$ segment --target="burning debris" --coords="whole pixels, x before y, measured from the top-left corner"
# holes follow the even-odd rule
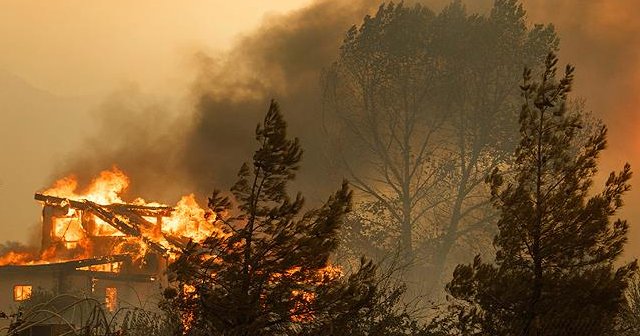
[[[8,312],[14,310],[19,303],[30,299],[37,291],[46,291],[55,294],[73,293],[90,296],[102,301],[107,311],[115,311],[123,301],[134,306],[141,306],[140,298],[149,298],[157,296],[159,285],[166,285],[166,267],[190,241],[197,243],[208,237],[224,234],[216,222],[216,215],[198,205],[193,194],[185,196],[173,207],[163,204],[148,202],[140,198],[127,203],[120,197],[129,185],[129,178],[121,171],[115,167],[100,173],[84,190],[79,190],[77,178],[67,177],[56,181],[53,187],[35,195],[34,199],[42,204],[42,237],[40,249],[26,249],[21,246],[7,250],[0,257],[0,311]]]
[[[42,223],[42,242],[39,254],[23,251],[9,251],[0,257],[0,266],[7,265],[39,264],[77,260],[115,255],[129,255],[134,261],[143,263],[150,253],[170,259],[190,240],[198,242],[219,231],[215,223],[216,217],[214,213],[205,210],[198,205],[193,194],[183,197],[174,208],[163,204],[147,202],[139,197],[132,202],[124,202],[120,196],[129,185],[129,179],[123,172],[115,167],[100,173],[84,191],[78,192],[78,181],[73,177],[68,177],[58,180],[53,187],[35,195],[35,199],[43,204]]]

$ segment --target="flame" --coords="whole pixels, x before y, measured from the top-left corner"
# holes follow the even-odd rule
[[[216,217],[214,213],[202,209],[196,202],[194,193],[187,196],[183,196],[176,206],[170,217],[162,220],[162,232],[168,233],[174,235],[178,235],[198,241],[202,241],[216,231],[215,223]]]
[[[0,256],[0,265],[16,265],[37,264],[94,258],[112,255],[128,255],[133,265],[144,266],[150,253],[161,254],[170,261],[179,253],[175,245],[189,240],[199,243],[210,237],[224,238],[231,234],[224,231],[215,213],[199,205],[194,194],[184,195],[173,208],[157,202],[148,202],[139,197],[127,203],[121,196],[129,187],[130,180],[124,172],[114,166],[109,170],[103,171],[84,188],[80,188],[78,179],[72,175],[57,180],[52,187],[43,191],[43,195],[57,197],[53,205],[44,200],[43,224],[50,223],[50,243],[42,248],[40,254],[20,251],[10,251]],[[302,288],[310,288],[306,285],[320,285],[344,276],[340,267],[328,265],[319,270],[311,271],[301,266],[293,267],[280,274],[274,274],[270,281],[278,281],[286,277],[300,282]],[[298,322],[313,319],[311,306],[317,295],[310,289],[293,290],[291,296],[296,301],[290,315],[292,322]],[[119,273],[128,266],[123,262],[109,260],[103,263],[77,267],[78,271]],[[182,317],[184,327],[187,331],[194,321],[194,316],[188,314]],[[108,293],[106,305],[115,308],[117,297],[115,292]],[[185,285],[182,289],[187,296],[197,297],[196,287]],[[100,215],[114,223],[107,223],[98,216],[100,208],[106,210],[110,216]],[[135,220],[125,214],[137,215]],[[130,226],[133,230],[126,230],[126,226]]]
[[[311,307],[316,298],[316,294],[311,291],[301,289],[291,291],[291,296],[294,301],[294,305],[290,311],[290,320],[293,322],[299,322],[310,321],[314,319],[313,311]],[[310,285],[308,284],[319,285],[341,278],[344,274],[342,268],[335,265],[328,264],[324,267],[310,274],[304,274],[304,280],[298,283],[301,285]],[[275,282],[284,277],[295,277],[302,274],[299,272],[305,272],[301,266],[295,266],[281,274],[274,274],[269,281]]]
[[[175,257],[176,247],[166,238],[170,236],[176,241],[186,241],[190,239],[199,242],[214,234],[223,234],[217,225],[215,214],[200,207],[193,194],[183,196],[174,208],[170,208],[163,204],[155,202],[148,202],[141,198],[136,198],[130,202],[123,200],[122,196],[129,186],[131,179],[121,170],[113,165],[112,169],[101,171],[86,187],[81,188],[76,175],[67,176],[58,180],[41,194],[66,199],[60,207],[49,207],[47,214],[43,215],[43,226],[46,221],[51,220],[50,246],[43,246],[40,254],[12,251],[0,256],[0,265],[36,264],[84,259],[109,255],[123,254],[131,256],[134,263],[142,264],[147,254],[152,250],[150,244],[164,248],[169,258]],[[150,207],[166,207],[170,213],[155,217],[144,216],[147,226],[134,226],[140,230],[140,236],[127,235],[89,211],[80,210],[70,206],[71,201],[82,202],[89,201],[101,206],[122,205],[130,205]],[[131,225],[128,217],[116,214],[117,219]],[[97,251],[107,242],[112,244],[108,251]]]
[[[3,265],[27,264],[33,260],[33,254],[26,252],[20,252],[10,251],[0,257],[0,264]]]
[[[292,322],[301,322],[313,320],[313,314],[309,312],[308,306],[314,301],[316,297],[315,293],[304,291],[293,290],[292,293],[293,298],[297,299],[293,307],[290,312],[291,313],[290,318]]]
[[[75,175],[65,177],[56,181],[52,187],[42,192],[47,195],[76,200],[81,199],[85,199],[100,204],[123,203],[125,202],[118,196],[127,189],[129,185],[129,178],[121,170],[114,166],[111,170],[107,170],[100,172],[99,176],[93,179],[87,188],[81,192],[77,191],[78,187],[78,181]]]

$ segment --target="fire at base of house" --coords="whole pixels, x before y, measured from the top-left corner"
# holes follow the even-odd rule
[[[49,255],[51,260],[37,260],[25,264],[0,266],[0,310],[9,314],[16,311],[19,306],[39,293],[50,296],[67,293],[94,298],[104,303],[105,311],[115,312],[120,305],[137,306],[155,306],[146,301],[159,299],[159,290],[165,280],[166,249],[152,245],[151,250],[143,255],[137,253],[107,254],[132,236],[120,235],[111,237],[89,236],[88,240],[92,252],[107,255],[77,259],[78,242],[68,241],[55,236],[55,221],[68,218],[58,215],[61,211],[59,205],[64,201],[38,194],[35,199],[45,200],[43,211],[43,237],[42,254]],[[114,213],[102,211],[101,216],[106,219]],[[86,207],[76,203],[75,209],[81,208],[86,212]],[[133,231],[129,223],[129,234],[142,235]],[[80,221],[81,226],[87,223]]]
[[[31,299],[34,294],[40,291],[54,295],[64,293],[70,293],[80,295],[86,295],[102,299],[108,311],[115,311],[120,303],[136,306],[141,306],[145,302],[140,302],[141,298],[150,298],[157,294],[162,274],[162,267],[157,267],[154,271],[149,269],[129,271],[130,267],[135,267],[128,256],[111,256],[107,257],[34,265],[8,265],[0,267],[0,310],[7,312],[15,309],[18,304]],[[98,270],[94,266],[105,267],[114,263],[124,263],[122,270],[117,272]]]

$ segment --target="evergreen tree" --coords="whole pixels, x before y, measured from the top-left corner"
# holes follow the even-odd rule
[[[630,168],[628,163],[620,173],[611,173],[602,191],[596,194],[590,190],[597,170],[597,158],[606,145],[607,127],[600,127],[586,137],[582,136],[581,115],[566,110],[567,97],[572,85],[574,68],[568,65],[562,78],[556,78],[557,57],[549,53],[540,82],[531,83],[531,70],[525,70],[521,89],[524,101],[520,117],[520,142],[516,152],[512,176],[495,170],[489,179],[494,204],[499,212],[498,233],[494,241],[496,256],[495,263],[483,263],[478,256],[471,265],[458,265],[447,290],[453,297],[468,305],[458,304],[456,315],[466,323],[457,330],[463,334],[502,335],[609,335],[614,329],[615,317],[624,302],[624,292],[636,268],[636,261],[617,268],[614,262],[620,255],[627,240],[628,225],[626,221],[612,219],[623,204],[622,195],[629,190]]]
[[[350,210],[352,194],[346,183],[319,208],[302,213],[304,200],[300,193],[291,199],[287,192],[287,184],[294,178],[302,156],[302,151],[297,139],[287,139],[286,125],[276,103],[272,102],[263,123],[257,127],[256,136],[259,147],[253,156],[253,163],[243,165],[239,172],[239,179],[231,189],[232,197],[225,197],[217,190],[209,200],[209,207],[226,229],[221,233],[208,238],[203,244],[191,244],[170,268],[174,272],[178,286],[164,292],[167,299],[164,306],[175,308],[183,323],[186,333],[190,335],[314,335],[319,333],[329,335],[367,335],[346,329],[352,322],[379,313],[377,306],[385,296],[377,292],[376,269],[372,263],[363,261],[356,272],[347,276],[329,265],[329,259],[338,242],[338,230],[345,215]]]

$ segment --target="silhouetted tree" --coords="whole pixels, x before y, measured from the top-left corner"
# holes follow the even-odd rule
[[[524,101],[520,116],[520,143],[516,150],[512,176],[495,170],[490,179],[493,202],[499,212],[498,233],[494,241],[496,252],[495,263],[483,263],[478,255],[471,265],[458,265],[446,290],[459,301],[455,310],[464,330],[457,330],[462,335],[610,335],[614,329],[616,316],[625,301],[624,292],[636,268],[635,261],[617,268],[613,262],[620,256],[627,238],[627,221],[611,219],[622,205],[622,195],[629,190],[630,168],[628,163],[620,173],[611,173],[602,192],[595,194],[590,190],[597,170],[597,157],[606,145],[606,127],[600,127],[586,137],[582,136],[582,115],[568,112],[566,105],[573,78],[574,68],[568,65],[563,77],[556,78],[557,57],[549,53],[540,82],[531,82],[531,70],[525,70],[521,91]]]
[[[515,145],[515,125],[517,121],[517,75],[526,64],[541,64],[547,52],[556,48],[558,42],[552,27],[537,25],[530,29],[526,27],[524,10],[516,0],[497,0],[488,16],[469,15],[460,1],[454,1],[437,15],[424,6],[407,7],[401,3],[382,5],[374,16],[365,18],[363,23],[350,29],[341,48],[339,57],[324,76],[325,107],[335,119],[335,123],[327,122],[327,131],[337,141],[333,144],[341,154],[338,164],[346,169],[353,185],[363,196],[349,222],[345,236],[359,254],[363,251],[375,257],[385,256],[398,247],[406,263],[420,265],[416,272],[429,275],[437,286],[452,251],[477,251],[483,236],[489,246],[495,217],[488,202],[488,192],[483,180],[497,165],[504,164]]]
[[[343,275],[329,264],[329,258],[338,245],[338,230],[351,205],[351,193],[346,183],[318,209],[302,212],[304,200],[300,194],[291,199],[287,192],[287,184],[294,178],[303,154],[297,139],[287,139],[286,125],[276,103],[272,102],[263,123],[257,127],[256,136],[259,147],[254,154],[252,164],[243,165],[238,175],[239,179],[231,189],[233,195],[231,199],[215,191],[209,201],[209,207],[226,230],[209,237],[202,245],[191,244],[170,268],[175,274],[178,286],[166,291],[167,303],[164,307],[175,307],[181,317],[186,333],[190,335],[318,335],[383,335],[396,325],[381,326],[380,333],[365,333],[356,328],[358,321],[369,318],[384,320],[400,314],[391,311],[380,313],[386,299],[394,300],[393,291],[386,294],[379,291],[380,279],[376,277],[376,266],[363,260],[358,270],[349,275]]]

